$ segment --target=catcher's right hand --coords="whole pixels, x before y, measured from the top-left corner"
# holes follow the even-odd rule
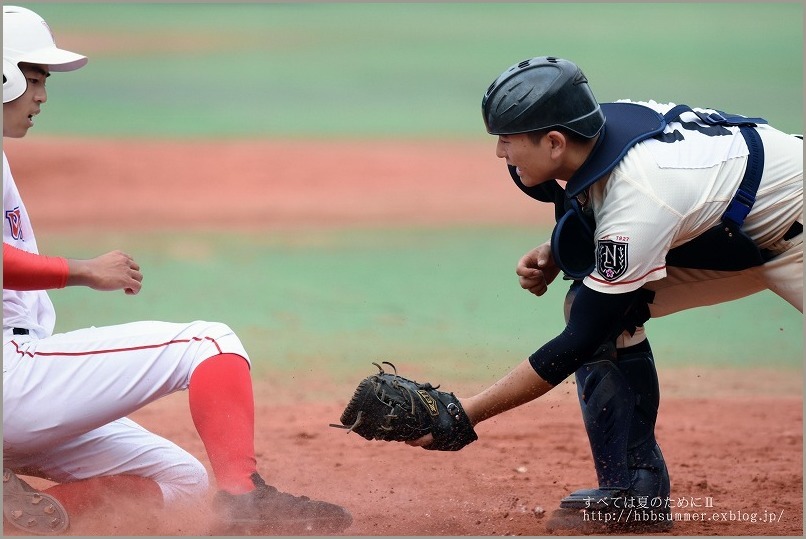
[[[560,268],[556,264],[553,258],[551,250],[551,245],[547,242],[531,250],[520,259],[516,267],[516,273],[519,278],[519,283],[522,288],[537,296],[541,296],[547,292],[549,286],[560,272]]]
[[[344,428],[370,440],[417,442],[410,445],[419,445],[430,450],[455,451],[478,439],[471,422],[454,394],[440,391],[429,383],[422,384],[397,375],[394,365],[384,362],[395,370],[394,374],[384,372],[380,365],[374,363],[380,372],[362,379],[340,418],[341,424],[330,424],[334,427]],[[433,439],[430,443],[425,437],[430,434]]]

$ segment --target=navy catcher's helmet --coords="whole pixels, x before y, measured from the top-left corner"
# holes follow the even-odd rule
[[[604,125],[605,117],[588,84],[586,77],[578,66],[567,60],[544,56],[522,61],[506,70],[491,84],[482,100],[482,112],[487,131],[495,135],[505,135],[522,133],[544,129],[562,127],[589,139],[597,135]]]

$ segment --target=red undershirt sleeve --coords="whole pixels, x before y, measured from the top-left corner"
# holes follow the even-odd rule
[[[55,289],[66,287],[69,270],[67,259],[60,257],[53,257],[30,253],[3,242],[3,288],[18,291]]]

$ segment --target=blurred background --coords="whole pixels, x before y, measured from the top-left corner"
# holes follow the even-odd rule
[[[431,137],[478,138],[486,136],[479,120],[480,100],[487,87],[504,69],[528,57],[550,55],[566,58],[582,66],[599,101],[623,99],[667,101],[710,107],[751,116],[760,115],[787,131],[803,131],[803,5],[797,3],[302,3],[43,3],[23,4],[42,13],[56,31],[58,45],[86,52],[91,60],[81,77],[48,81],[60,94],[41,123],[41,131],[68,134],[204,137]]]
[[[485,159],[493,159],[491,143],[479,116],[484,90],[504,69],[531,56],[552,55],[571,59],[583,68],[600,102],[622,99],[668,101],[763,117],[787,133],[803,132],[803,7],[800,3],[249,3],[21,3],[42,15],[53,29],[58,46],[86,54],[91,60],[80,76],[53,75],[48,82],[50,99],[30,138],[172,141],[311,141],[309,159],[316,159],[316,141],[394,141],[487,145]],[[557,283],[547,297],[536,301],[517,287],[513,270],[518,257],[548,236],[552,223],[544,220],[532,226],[499,225],[387,228],[380,224],[347,228],[300,227],[283,230],[164,230],[144,234],[110,225],[91,231],[61,228],[39,238],[41,251],[75,257],[92,256],[116,247],[133,252],[146,270],[146,286],[136,299],[72,288],[50,294],[59,312],[58,330],[144,319],[182,320],[199,318],[227,321],[237,330],[255,359],[258,372],[318,370],[335,379],[352,380],[374,361],[390,360],[435,381],[491,382],[561,330],[564,286]],[[659,366],[773,367],[801,370],[803,358],[803,317],[778,297],[766,292],[747,299],[652,321],[649,329]]]

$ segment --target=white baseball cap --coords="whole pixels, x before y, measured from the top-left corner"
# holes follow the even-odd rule
[[[57,48],[52,32],[42,17],[28,9],[16,6],[3,6],[3,58],[16,65],[22,62],[47,65],[50,71],[59,72],[64,72],[76,70],[87,64],[88,60],[85,56],[69,51]]]

